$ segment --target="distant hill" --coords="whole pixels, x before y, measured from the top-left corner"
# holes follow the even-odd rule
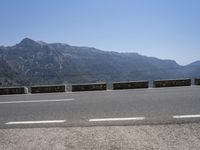
[[[143,56],[136,53],[122,53],[102,51],[95,48],[71,46],[66,44],[58,43],[49,44],[44,42],[38,42],[28,38],[24,38],[20,43],[10,47],[0,46],[0,86],[17,85],[50,84],[71,83],[99,82],[104,81],[106,82],[132,80],[147,80],[175,78],[192,77],[200,76],[200,61],[186,66],[181,66],[172,60],[163,60],[156,58]]]

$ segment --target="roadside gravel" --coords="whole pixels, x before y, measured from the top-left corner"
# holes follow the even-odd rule
[[[200,124],[196,123],[192,123],[190,124],[152,125],[130,126],[118,126],[96,127],[82,127],[60,128],[40,128],[18,129],[0,129],[0,150],[65,150],[92,150],[96,149],[105,150],[145,150],[200,150]]]

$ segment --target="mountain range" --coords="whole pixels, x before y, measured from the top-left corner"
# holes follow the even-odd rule
[[[13,46],[0,46],[0,86],[30,85],[74,83],[103,82],[125,81],[132,80],[149,80],[162,79],[185,78],[192,78],[200,76],[200,61],[197,61],[185,66],[178,65],[174,60],[164,60],[152,57],[143,56],[136,53],[121,53],[109,51],[104,51],[89,47],[82,47],[72,46],[61,43],[48,43],[35,41],[26,37],[19,43]]]

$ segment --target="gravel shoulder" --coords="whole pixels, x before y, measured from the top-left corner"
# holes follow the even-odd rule
[[[0,150],[11,150],[15,149],[22,150],[62,150],[91,150],[95,149],[106,150],[119,150],[123,149],[130,150],[191,150],[200,150],[200,123],[192,123],[190,124],[180,124],[158,125],[152,125],[130,126],[118,126],[96,127],[82,127],[60,128],[39,128],[17,129],[0,129]]]

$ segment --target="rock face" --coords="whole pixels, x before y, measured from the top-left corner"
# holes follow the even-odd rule
[[[108,52],[88,47],[79,47],[58,43],[48,44],[44,42],[37,42],[31,39],[25,38],[20,43],[10,47],[0,47],[0,86],[15,85],[23,85],[46,84],[74,83],[97,82],[110,82],[115,81],[138,80],[148,80],[172,78],[195,77],[200,76],[200,64],[198,63],[186,66],[181,66],[172,60],[163,60],[151,57],[142,56],[136,53],[126,53]]]

